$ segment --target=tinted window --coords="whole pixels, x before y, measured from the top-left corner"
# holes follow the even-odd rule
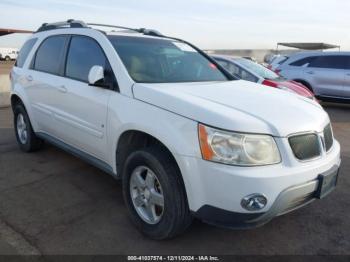
[[[243,69],[241,71],[241,79],[248,81],[255,82],[259,81],[258,80],[254,75]]]
[[[303,67],[304,66],[308,66],[310,63],[311,62],[316,58],[314,57],[305,57],[307,58],[300,59],[290,64],[292,66],[299,66]]]
[[[59,72],[62,59],[64,55],[65,44],[66,40],[66,36],[56,36],[50,37],[44,40],[37,51],[34,64],[34,69],[40,71],[58,75],[61,72]]]
[[[37,38],[32,38],[34,39],[30,39],[27,41],[25,43],[21,49],[18,55],[17,60],[15,64],[15,66],[19,67],[23,67],[24,64],[29,54],[29,53],[33,47],[37,40]]]
[[[239,78],[240,79],[242,78],[240,72],[241,74],[241,68],[231,62],[230,62],[215,58],[215,59],[220,65],[224,67],[225,71],[226,70],[233,75]]]
[[[322,68],[337,69],[345,69],[346,67],[347,61],[347,57],[345,56],[318,56],[312,61],[310,63],[308,67]]]
[[[238,63],[246,68],[247,68],[252,72],[261,77],[265,79],[274,80],[280,79],[281,77],[274,72],[267,68],[259,64],[243,58],[239,58],[235,59],[235,62]]]
[[[230,61],[225,61],[220,59],[216,59],[217,62],[225,68],[228,72],[237,77],[240,79],[247,80],[247,81],[256,82],[258,81],[257,77],[256,77],[252,74],[251,73]],[[256,63],[246,59],[243,59],[241,60],[245,60],[251,63]]]
[[[131,77],[137,82],[156,83],[189,82],[212,81],[226,81],[227,77],[212,63],[207,58],[185,43],[174,40],[124,36],[109,36],[110,41],[116,50]]]
[[[90,70],[94,65],[98,65],[106,68],[106,64],[107,60],[101,48],[96,41],[88,37],[73,36],[71,40],[70,46],[67,58],[66,67],[66,76],[81,81],[88,82],[88,75]]]

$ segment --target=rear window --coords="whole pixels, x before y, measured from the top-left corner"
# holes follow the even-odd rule
[[[33,68],[38,71],[60,75],[60,68],[62,59],[63,59],[66,41],[67,37],[62,35],[54,36],[50,37],[43,41],[43,42],[37,50]]]
[[[109,36],[110,41],[116,50],[131,77],[135,82],[154,83],[192,82],[211,81],[228,81],[227,77],[209,60],[190,46],[182,42],[173,40],[124,36]]]
[[[34,45],[37,41],[37,38],[34,38],[27,40],[24,44],[19,53],[16,61],[15,66],[22,68],[24,64],[28,56]]]
[[[238,63],[247,68],[259,76],[265,79],[274,80],[280,79],[280,76],[278,75],[274,72],[263,66],[259,64],[246,59],[240,58],[236,59],[235,61]],[[258,81],[258,80],[259,79],[255,80]]]

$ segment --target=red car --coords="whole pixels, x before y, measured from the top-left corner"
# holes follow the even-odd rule
[[[285,79],[269,69],[257,63],[244,58],[225,56],[213,55],[212,57],[229,72],[235,76],[241,79],[249,81],[258,83],[272,87],[279,88],[287,91],[296,93],[302,96],[312,99],[316,101],[315,97],[312,91],[300,83],[294,81],[290,81]]]

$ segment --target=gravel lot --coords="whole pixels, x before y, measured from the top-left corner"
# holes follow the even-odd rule
[[[350,211],[349,207],[350,199],[350,106],[328,104],[326,108],[332,119],[335,135],[342,145],[342,159],[343,163],[337,189],[322,201],[315,201],[307,207],[277,218],[261,228],[249,230],[227,230],[218,228],[196,221],[185,235],[172,240],[160,242],[150,240],[139,234],[128,218],[122,197],[121,183],[99,170],[60,150],[48,145],[40,152],[29,154],[22,153],[16,144],[12,123],[12,114],[10,109],[0,109],[0,254],[147,254],[151,255],[168,254],[240,254],[350,254]]]

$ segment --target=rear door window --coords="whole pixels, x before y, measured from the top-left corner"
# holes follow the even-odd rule
[[[37,41],[37,38],[34,38],[27,40],[21,49],[18,55],[15,65],[17,67],[23,67],[24,64],[28,56],[34,45]]]
[[[63,35],[54,36],[50,37],[43,41],[43,42],[37,50],[33,68],[38,71],[59,75],[60,75],[60,70],[64,54],[67,37]]]
[[[345,69],[347,64],[347,60],[346,56],[343,56],[339,55],[337,56],[320,56],[316,57],[313,61],[310,62],[309,67],[319,68],[334,69]]]

